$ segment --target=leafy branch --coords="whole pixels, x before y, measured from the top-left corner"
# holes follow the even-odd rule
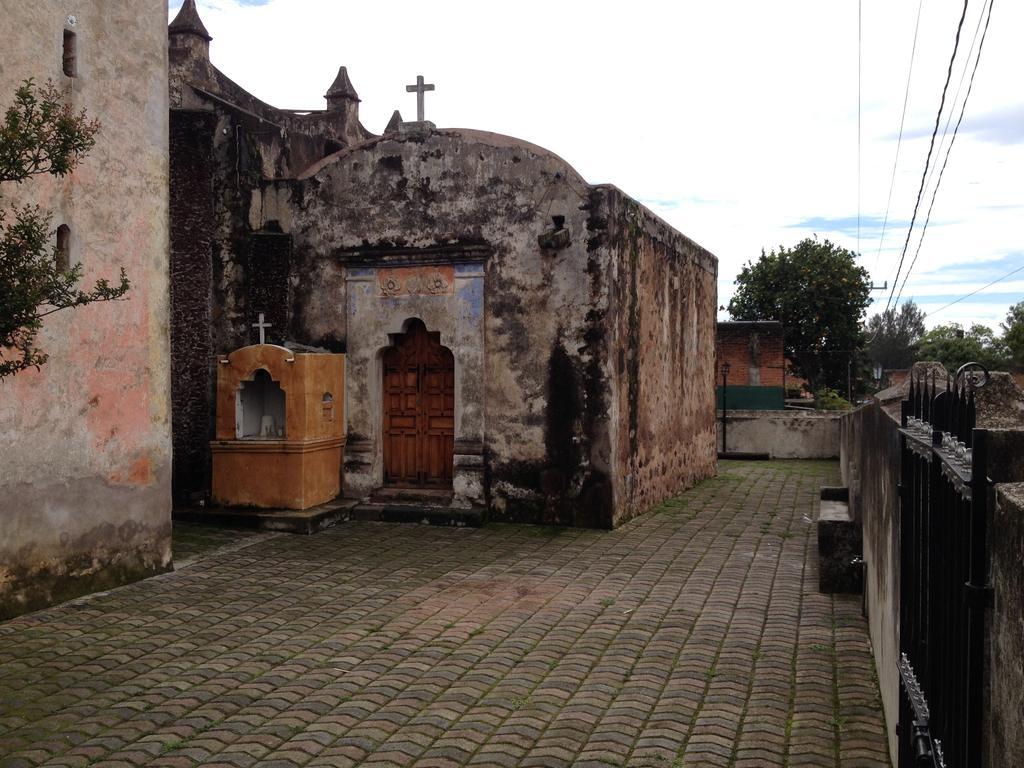
[[[53,243],[50,214],[35,206],[12,208],[10,222],[0,208],[0,380],[31,367],[39,368],[49,357],[34,345],[44,317],[59,311],[98,302],[123,298],[131,287],[123,267],[116,283],[100,278],[89,290],[78,287],[83,273],[80,264],[63,270],[59,266],[58,249]],[[38,88],[30,78],[16,90],[14,104],[5,111],[0,130],[0,182],[22,183],[36,175],[64,176],[71,172],[94,146],[100,123],[89,119],[84,110],[76,112],[64,102],[62,93],[50,82]]]

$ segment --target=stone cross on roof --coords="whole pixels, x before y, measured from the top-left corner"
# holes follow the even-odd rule
[[[435,90],[435,84],[425,84],[423,75],[418,75],[416,84],[406,86],[407,92],[415,92],[417,95],[417,122],[424,122],[425,118],[424,101],[424,96],[425,92]]]
[[[264,313],[260,312],[258,318],[258,322],[253,324],[252,327],[259,329],[259,342],[261,345],[266,343],[265,338],[265,330],[271,326],[271,324],[265,322],[264,317]]]

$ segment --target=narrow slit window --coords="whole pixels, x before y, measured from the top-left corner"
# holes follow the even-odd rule
[[[63,52],[62,65],[64,74],[69,77],[77,77],[77,36],[75,32],[65,29],[63,33]]]
[[[70,267],[70,237],[71,233],[69,225],[62,224],[57,228],[56,237],[56,244],[55,265],[58,272],[66,272]]]

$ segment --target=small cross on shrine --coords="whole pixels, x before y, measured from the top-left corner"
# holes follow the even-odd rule
[[[253,324],[252,327],[259,329],[259,342],[261,345],[266,343],[265,338],[265,330],[271,326],[271,324],[265,322],[264,317],[264,313],[260,312],[258,318],[258,322]]]
[[[416,85],[406,85],[407,92],[415,92],[417,95],[417,121],[422,123],[425,119],[424,100],[425,92],[435,90],[435,84],[425,84],[423,75],[418,75]]]

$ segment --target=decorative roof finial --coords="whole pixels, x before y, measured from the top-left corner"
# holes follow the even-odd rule
[[[395,109],[384,131],[385,134],[390,134],[399,132],[403,121],[399,110]]]
[[[212,39],[200,18],[195,0],[184,0],[178,13],[167,29],[169,34],[191,34],[204,38],[208,43]]]
[[[359,102],[360,100],[350,80],[345,66],[341,66],[333,83],[328,90],[325,96],[329,104],[333,101],[337,100],[346,99]]]

